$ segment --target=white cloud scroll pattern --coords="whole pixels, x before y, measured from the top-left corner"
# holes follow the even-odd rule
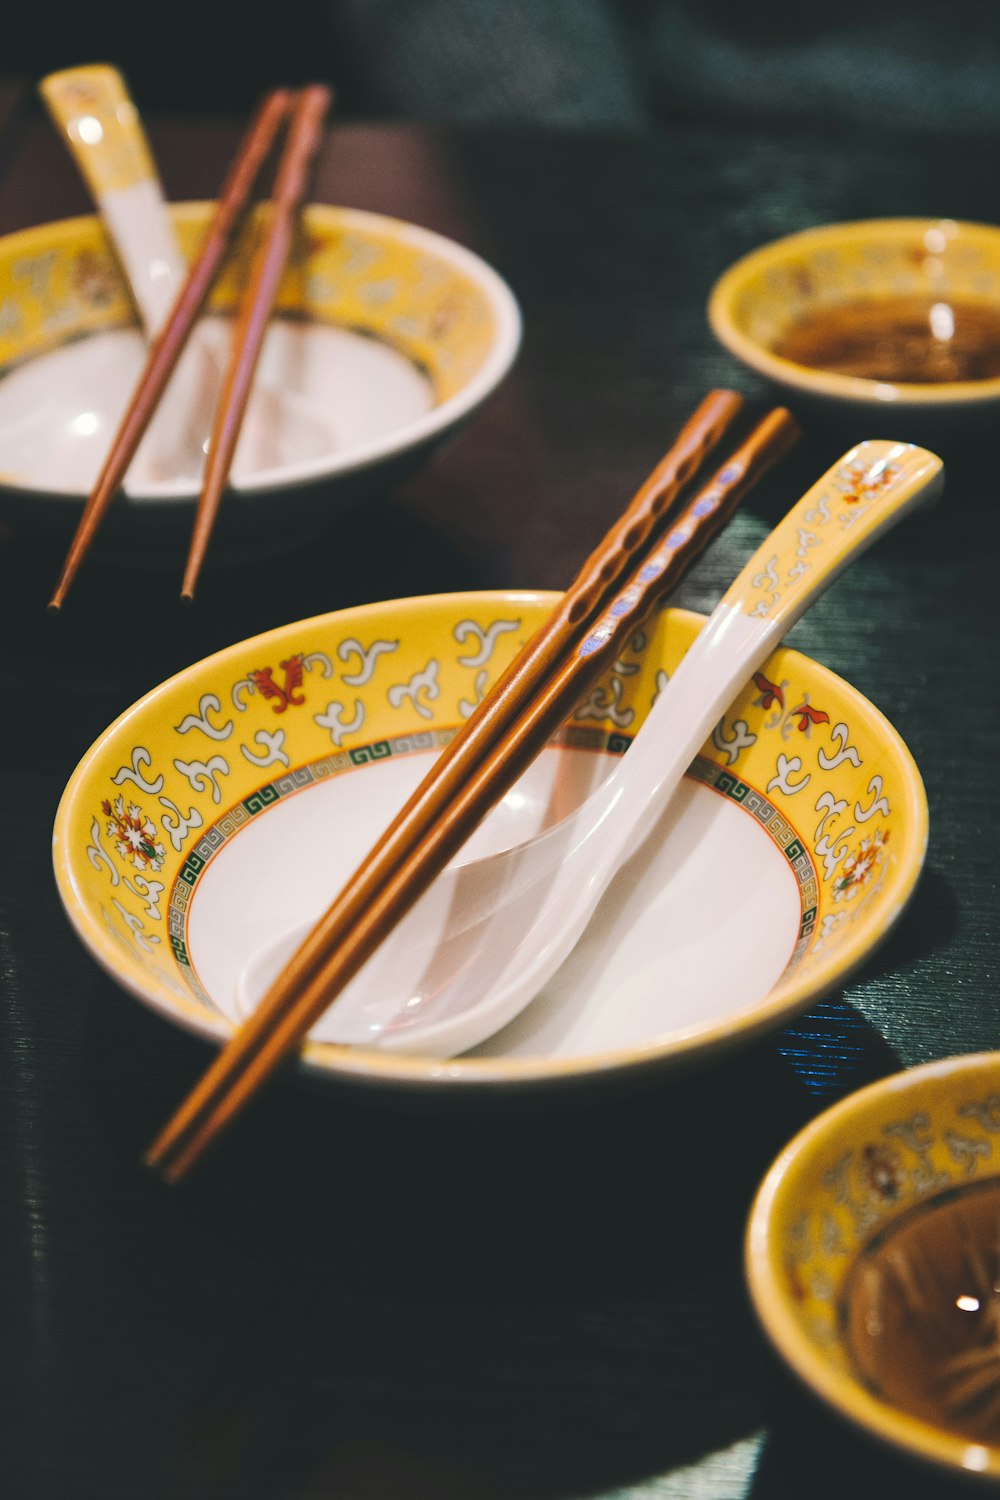
[[[780,582],[777,570],[778,557],[774,555],[769,560],[764,569],[753,577],[752,582],[754,588],[770,593],[770,599],[760,599],[750,613],[751,617],[766,617],[777,602],[780,596]]]
[[[498,639],[504,634],[517,631],[521,624],[521,619],[497,619],[490,623],[485,629],[472,619],[465,618],[456,624],[453,633],[456,642],[463,647],[469,642],[478,642],[476,648],[467,654],[458,656],[457,660],[460,665],[473,668],[484,667],[492,657]]]
[[[145,925],[140,917],[126,909],[117,898],[112,897],[112,902],[119,913],[134,942],[138,948],[144,952],[152,951],[153,946],[159,944],[161,940],[158,934],[146,932]]]
[[[12,265],[12,280],[16,283],[24,283],[31,297],[42,303],[51,301],[50,283],[57,260],[57,251],[54,249],[18,258]]]
[[[584,701],[576,708],[573,717],[578,720],[591,718],[600,720],[609,719],[620,729],[628,727],[635,718],[635,709],[622,707],[621,702],[624,691],[624,683],[618,674],[614,672],[606,684],[598,684]]]
[[[363,726],[366,715],[364,703],[359,697],[354,702],[354,713],[350,719],[345,718],[346,706],[340,701],[330,701],[321,713],[314,715],[314,722],[319,726],[329,730],[332,742],[339,748],[346,735],[357,733]]]
[[[185,734],[196,729],[212,739],[218,741],[228,738],[233,729],[233,721],[227,719],[222,725],[214,725],[209,718],[209,713],[221,713],[221,704],[219,698],[213,693],[206,693],[200,698],[197,713],[187,714],[176,728],[178,733]]]
[[[162,882],[149,880],[138,874],[133,878],[126,876],[124,882],[127,887],[144,902],[144,908],[145,914],[154,920],[163,920],[159,902],[165,888]]]
[[[337,655],[341,662],[346,663],[356,656],[359,664],[355,670],[341,673],[344,684],[351,686],[361,686],[367,683],[373,675],[380,655],[390,654],[398,650],[399,640],[391,640],[377,639],[368,647],[363,646],[357,638],[348,638],[338,644]]]
[[[804,790],[811,778],[811,773],[807,772],[796,780],[792,779],[803,769],[803,763],[800,756],[789,757],[780,752],[777,760],[775,773],[765,788],[769,792],[779,789],[785,796],[792,796]]]
[[[981,1100],[971,1101],[959,1107],[958,1114],[968,1119],[973,1119],[986,1131],[991,1134],[1000,1134],[1000,1091],[989,1095]]]
[[[0,306],[0,336],[15,336],[20,333],[23,322],[19,307],[13,299],[6,299]]]
[[[221,802],[222,793],[218,778],[230,775],[230,766],[223,756],[218,754],[211,757],[207,762],[199,761],[185,762],[179,759],[174,759],[174,766],[185,777],[195,792],[204,792],[211,788],[212,800],[217,803]]]
[[[757,735],[750,731],[746,720],[742,718],[734,719],[729,727],[732,732],[727,734],[726,718],[722,717],[713,732],[712,741],[715,748],[726,755],[729,767],[735,764],[743,750],[748,749],[757,742]]]
[[[121,877],[112,860],[104,848],[101,839],[100,825],[98,819],[94,817],[91,824],[90,835],[91,841],[86,847],[86,856],[89,862],[96,871],[103,865],[108,871],[112,886],[120,884]]]
[[[263,747],[261,753],[256,753],[244,743],[240,747],[242,754],[247,761],[256,766],[262,768],[275,763],[279,763],[287,767],[290,763],[289,757],[284,748],[285,738],[285,730],[280,728],[272,732],[262,728],[255,732],[254,743]]]
[[[472,714],[485,695],[489,681],[489,672],[483,667],[477,672],[474,685],[475,698],[471,699],[464,697],[459,698],[458,707],[460,713],[465,720]]]
[[[842,722],[835,725],[831,731],[831,738],[840,746],[833,756],[829,756],[822,747],[818,752],[818,763],[823,770],[834,770],[846,760],[859,769],[862,763],[858,750],[849,743],[850,733],[847,725]]]
[[[827,790],[820,795],[815,806],[816,811],[822,814],[814,835],[814,851],[823,864],[823,879],[828,882],[833,876],[838,865],[847,855],[850,848],[850,839],[856,830],[853,824],[845,829],[835,829],[834,825],[848,808],[847,799],[837,799],[831,791]]]
[[[860,801],[855,804],[854,816],[858,823],[868,822],[873,816],[889,817],[891,811],[889,802],[883,790],[883,778],[879,775],[874,775],[868,783],[868,794],[871,800],[867,806],[863,808]]]
[[[152,761],[148,749],[143,746],[137,746],[132,749],[131,766],[122,765],[112,778],[114,784],[119,787],[127,781],[134,783],[145,795],[155,795],[162,790],[164,783],[162,774],[157,774],[154,780],[150,780],[144,773],[143,768],[152,769]]]
[[[423,669],[414,674],[407,683],[396,684],[389,688],[387,693],[388,701],[394,709],[398,709],[409,699],[417,713],[427,720],[433,718],[433,711],[428,705],[440,696],[440,687],[438,679],[439,663],[437,659],[431,658]]]
[[[189,807],[187,815],[182,814],[175,802],[167,796],[160,796],[159,801],[168,811],[161,817],[162,827],[167,831],[174,849],[179,853],[190,832],[203,826],[203,817],[196,807]]]
[[[471,618],[465,618],[454,625],[453,635],[457,643],[464,648],[470,641],[475,647],[456,657],[458,665],[476,670],[473,688],[474,697],[461,696],[458,703],[459,711],[463,718],[468,718],[482,700],[487,690],[490,679],[487,664],[493,655],[498,640],[505,634],[517,631],[521,624],[521,619],[496,619],[484,628]]]

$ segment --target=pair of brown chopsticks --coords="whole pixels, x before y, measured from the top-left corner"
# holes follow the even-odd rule
[[[145,1159],[169,1180],[178,1181],[266,1078],[301,1042],[312,1025],[536,755],[650,609],[677,581],[733,512],[740,499],[796,440],[799,428],[787,410],[775,409],[762,420],[685,506],[658,544],[648,545],[672,503],[731,431],[744,403],[734,392],[716,391],[706,397],[665,456],[587,562],[545,625],[532,638],[455,737],[268,991],[259,1007],[228,1043],[152,1145]]]
[[[282,126],[288,121],[287,137],[276,172],[267,226],[252,266],[246,291],[240,305],[231,354],[215,417],[206,466],[181,593],[182,599],[191,601],[228,477],[266,328],[292,242],[294,215],[305,192],[309,168],[333,94],[324,85],[310,85],[294,93],[280,88],[266,95],[241,143],[221,189],[215,213],[200,254],[190,268],[164,326],[152,343],[147,361],[72,540],[49,609],[58,612],[101,523],[120,486],[218,274],[249,200],[255,183]]]

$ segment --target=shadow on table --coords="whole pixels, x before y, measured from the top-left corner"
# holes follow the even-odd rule
[[[895,1452],[849,1427],[824,1409],[790,1379],[783,1370],[772,1369],[767,1375],[769,1411],[774,1414],[746,1500],[813,1500],[839,1500],[851,1493],[875,1496],[905,1495],[907,1500],[969,1500],[975,1480],[958,1478]]]
[[[613,1086],[495,1102],[412,1100],[290,1076],[275,1082],[185,1185],[169,1190],[136,1165],[142,1149],[207,1062],[210,1050],[110,991],[96,1011],[88,1043],[107,1072],[109,1054],[129,1058],[128,1077],[93,1101],[151,1257],[144,1276],[189,1277],[169,1298],[192,1343],[186,1398],[165,1415],[187,1495],[227,1497],[442,1496],[579,1497],[669,1471],[736,1443],[767,1424],[767,1353],[743,1292],[742,1234],[753,1191],[777,1150],[818,1107],[801,1065],[806,1025],[695,1068]],[[826,1066],[839,1034],[846,1087],[897,1065],[883,1042],[852,1009],[835,1000],[811,1014]]]

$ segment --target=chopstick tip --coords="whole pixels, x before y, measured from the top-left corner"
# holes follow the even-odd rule
[[[172,1185],[176,1179],[171,1175],[169,1167],[164,1165],[154,1145],[142,1154],[141,1162],[144,1167],[152,1172],[163,1181]]]

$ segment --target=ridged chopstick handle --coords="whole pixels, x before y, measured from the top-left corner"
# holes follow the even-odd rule
[[[173,1161],[181,1159],[190,1140],[201,1140],[204,1127],[240,1071],[250,1067],[257,1049],[265,1045],[274,1021],[316,974],[331,950],[358,929],[358,917],[368,911],[438,820],[441,813],[475,773],[480,763],[503,739],[512,722],[553,671],[596,607],[609,601],[622,577],[613,572],[635,549],[736,420],[745,403],[737,393],[720,389],[705,396],[665,455],[586,563],[543,626],[534,634],[482,700],[344,886],[255,1010],[166,1124],[146,1155],[147,1163],[170,1175]]]
[[[261,1083],[301,1041],[320,1014],[416,900],[564,720],[583,691],[603,670],[620,637],[635,629],[635,609],[653,605],[723,524],[747,489],[786,452],[799,431],[788,411],[771,412],[690,503],[677,524],[684,531],[669,549],[664,564],[640,582],[641,599],[630,599],[628,612],[612,610],[613,628],[595,652],[571,651],[524,706],[512,728],[474,766],[411,849],[411,857],[403,863],[375,865],[380,878],[365,891],[365,900],[351,905],[349,923],[339,899],[299,950],[292,983],[287,969],[215,1061],[153,1145],[146,1158],[170,1180],[179,1180]],[[301,964],[301,955],[315,950],[317,963]]]
[[[743,410],[743,398],[733,391],[720,389],[709,393],[679,435],[677,441],[644,482],[618,522],[586,560],[565,599],[565,619],[579,625],[599,607],[610,582],[621,577],[629,562],[647,542],[653,530],[685,486],[692,481],[708,454],[712,452]]]
[[[705,397],[600,545],[593,551],[543,626],[535,633],[474,710],[457,735],[432,764],[428,772],[299,950],[300,979],[321,960],[328,944],[354,921],[356,913],[377,897],[387,880],[451,798],[457,795],[542,682],[546,680],[593,613],[610,602],[638,548],[714,448],[719,445],[745,406],[738,393],[715,389]],[[282,1005],[283,995],[280,985],[244,1025],[244,1032],[266,1025],[268,1009]]]
[[[577,657],[601,656],[673,588],[692,563],[733,514],[747,491],[790,450],[800,435],[799,423],[786,408],[777,408],[766,415],[674,521],[665,537],[654,547],[603,614],[591,626],[577,648]]]

